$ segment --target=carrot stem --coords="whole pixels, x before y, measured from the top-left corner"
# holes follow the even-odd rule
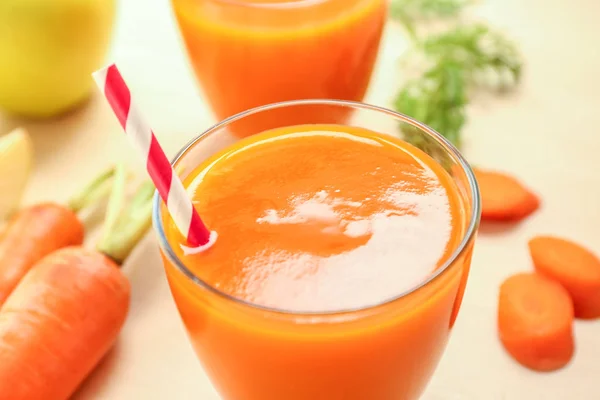
[[[115,168],[112,167],[98,176],[79,192],[72,196],[68,202],[68,206],[73,212],[77,213],[107,197],[110,193],[111,187],[111,181],[115,173]]]
[[[118,164],[115,171],[105,216],[103,240],[106,239],[107,232],[113,232],[118,221],[120,213],[123,208],[125,200],[126,171],[123,164]]]
[[[133,249],[142,238],[151,225],[152,199],[155,189],[153,184],[149,181],[142,183],[137,189],[130,201],[126,203],[126,172],[124,166],[120,165],[116,168],[111,192],[105,218],[104,231],[96,249],[109,257],[118,264],[122,264]]]

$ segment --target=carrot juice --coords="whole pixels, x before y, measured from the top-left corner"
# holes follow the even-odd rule
[[[441,356],[459,308],[467,278],[472,247],[471,217],[473,207],[449,172],[430,156],[398,138],[359,127],[330,124],[285,126],[248,137],[212,155],[184,177],[184,183],[205,223],[219,234],[214,246],[199,254],[185,247],[184,239],[168,216],[160,217],[164,228],[163,256],[171,290],[194,347],[206,371],[221,396],[227,400],[414,400],[422,393]]]
[[[359,101],[365,95],[376,58],[387,11],[387,0],[172,0],[173,9],[192,65],[207,100],[219,120],[253,107],[288,100],[319,98],[352,100]],[[286,113],[281,109],[280,119],[288,124],[295,124],[306,116]],[[343,122],[345,115],[339,115],[339,122]]]

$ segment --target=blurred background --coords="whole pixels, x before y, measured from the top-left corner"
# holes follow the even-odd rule
[[[600,79],[596,78],[600,63],[600,52],[594,42],[599,33],[594,21],[600,5],[592,0],[576,0],[567,4],[550,5],[540,0],[529,1],[525,4],[518,1],[479,0],[469,13],[490,22],[517,43],[524,59],[523,79],[516,91],[504,97],[494,98],[483,96],[469,105],[469,121],[464,130],[464,150],[473,162],[485,161],[490,167],[501,166],[508,155],[529,181],[540,178],[541,170],[529,168],[535,162],[553,170],[552,175],[558,178],[566,168],[580,177],[593,171],[580,165],[559,165],[551,159],[552,149],[575,154],[583,149],[598,151],[600,144],[591,133],[597,125],[596,105],[600,99]],[[144,113],[153,125],[167,152],[173,154],[193,136],[210,126],[216,120],[204,101],[184,49],[170,3],[166,0],[156,0],[151,4],[138,0],[117,1],[116,17],[106,61],[118,63]],[[40,159],[27,199],[35,197],[34,192],[42,191],[53,197],[74,187],[88,172],[46,157],[46,153],[62,152],[68,154],[72,165],[110,163],[128,152],[123,138],[115,134],[119,127],[95,89],[91,100],[69,113],[49,120],[22,119],[0,111],[0,133],[22,125],[31,130]],[[379,105],[390,106],[405,75],[398,66],[399,60],[411,44],[399,24],[389,22],[385,28],[378,60],[365,101]],[[42,177],[41,172],[69,176],[60,191]],[[40,58],[36,67],[42,75],[52,64]],[[100,10],[108,0],[95,0]],[[595,198],[581,199],[593,205]],[[532,159],[530,153],[536,153],[541,159]],[[586,157],[579,157],[582,164]],[[67,34],[77,35],[76,31]]]

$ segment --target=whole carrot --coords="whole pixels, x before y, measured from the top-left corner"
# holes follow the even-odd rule
[[[0,243],[0,304],[3,303],[32,265],[55,250],[70,245],[83,244],[84,229],[76,214],[69,209],[61,205],[52,203],[45,203],[36,205],[23,210],[16,215],[7,228],[4,239]]]
[[[79,246],[62,248],[45,257],[31,268],[0,309],[0,400],[65,400],[69,398],[114,343],[128,313],[131,286],[119,266],[150,226],[151,201],[154,190],[151,184],[142,185],[127,208],[123,205],[125,182],[123,169],[118,167],[114,179],[114,186],[107,210],[107,222],[104,238],[98,246],[100,251],[87,250]]]
[[[43,259],[30,270],[2,307],[0,316],[0,400],[60,400],[69,398],[82,381],[90,372],[113,344],[125,320],[129,307],[130,289],[128,281],[112,260],[98,253],[79,247],[69,247],[57,251]]]
[[[75,213],[99,199],[110,187],[109,181],[114,171],[110,170],[94,180],[82,193],[75,196],[68,206],[55,203],[44,203],[25,208],[13,216],[3,232],[0,243],[0,307],[6,299],[30,268],[43,257],[60,248],[72,245],[79,245],[83,243],[85,229]]]

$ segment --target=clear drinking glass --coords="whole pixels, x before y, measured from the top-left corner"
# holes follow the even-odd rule
[[[338,111],[349,115],[347,125],[391,135],[408,134],[451,175],[462,201],[461,226],[462,237],[445,263],[420,284],[377,305],[328,313],[296,313],[281,309],[264,307],[235,298],[201,280],[181,260],[174,249],[176,242],[165,234],[165,222],[169,217],[163,203],[156,197],[154,206],[154,225],[159,239],[164,265],[173,296],[196,352],[208,375],[222,397],[228,400],[310,400],[314,399],[375,400],[414,400],[420,396],[440,360],[460,307],[469,271],[474,240],[480,217],[480,199],[473,172],[461,154],[443,137],[426,126],[406,116],[379,107],[353,102],[326,100],[307,100],[268,105],[239,114],[216,125],[193,140],[180,151],[173,164],[182,178],[186,178],[200,163],[237,140],[235,133],[238,123],[249,129],[257,120],[261,130],[285,127],[279,118],[274,118],[269,126],[269,116],[283,109],[303,115],[320,115],[315,120],[307,119],[304,123],[327,123],[327,115],[333,116],[329,123],[337,123],[335,116]]]
[[[171,0],[173,8],[189,59],[208,102],[219,120],[251,108],[282,101],[321,98],[361,101],[366,92],[379,49],[379,44],[387,13],[387,0]]]

